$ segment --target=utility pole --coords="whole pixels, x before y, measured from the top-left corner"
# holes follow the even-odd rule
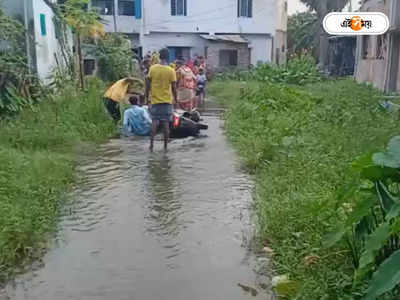
[[[320,37],[319,58],[319,63],[321,67],[325,70],[327,63],[328,54],[329,46],[328,36],[323,27],[322,23],[321,22],[320,29]],[[318,11],[319,19],[322,20],[327,15],[328,11],[328,7],[327,0],[319,0],[320,2],[318,9]]]
[[[24,4],[24,17],[25,35],[26,49],[28,65],[28,69],[31,74],[33,67],[32,63],[31,48],[31,44],[29,31],[29,27],[28,8],[28,4],[30,4],[30,1],[27,0],[23,2]]]
[[[118,31],[117,26],[117,21],[116,12],[118,5],[118,0],[113,0],[113,13],[114,29],[114,33],[116,33]]]

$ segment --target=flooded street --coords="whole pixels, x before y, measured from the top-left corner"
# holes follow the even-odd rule
[[[176,300],[217,300],[272,299],[260,286],[260,282],[269,286],[268,280],[255,272],[261,263],[247,247],[253,229],[250,224],[251,189],[252,184],[248,176],[241,170],[236,156],[223,135],[222,124],[218,117],[208,116],[204,121],[210,126],[206,137],[172,141],[168,152],[164,154],[160,140],[155,144],[155,153],[148,153],[148,140],[126,139],[114,139],[100,147],[91,155],[82,160],[80,168],[82,179],[73,195],[73,203],[65,207],[59,230],[53,245],[43,260],[44,264],[36,270],[19,278],[7,287],[8,298],[15,300]],[[241,288],[238,284],[257,288],[257,293]]]

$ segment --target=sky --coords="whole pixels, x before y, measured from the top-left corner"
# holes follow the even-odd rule
[[[297,12],[303,12],[307,10],[307,7],[298,0],[288,0],[288,9],[289,15],[295,14]],[[353,10],[359,8],[359,0],[352,0]]]
[[[288,11],[289,15],[295,14],[297,12],[302,12],[307,10],[307,7],[298,0],[288,0]]]

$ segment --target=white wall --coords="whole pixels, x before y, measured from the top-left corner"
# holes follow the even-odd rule
[[[196,54],[200,55],[204,55],[204,51],[206,42],[199,34],[181,33],[153,33],[149,35],[145,35],[141,37],[141,45],[143,48],[143,52],[158,50],[165,47],[191,47],[191,54],[192,56]]]
[[[116,18],[117,27],[116,25],[117,32],[124,33],[140,33],[141,31],[142,23],[140,19],[136,19],[136,17],[134,16],[121,16],[117,15]],[[108,16],[102,15],[101,18],[105,21],[104,23],[106,32],[114,32],[115,30],[114,21],[114,17],[112,16]]]
[[[141,43],[144,52],[158,50],[165,47],[191,47],[191,55],[204,55],[205,47],[207,43],[205,39],[201,38],[199,34],[181,33],[150,33],[152,34],[142,36]],[[266,35],[243,35],[249,42],[249,48],[251,48],[251,63],[256,65],[258,61],[267,62],[271,62],[272,40],[271,36]]]
[[[143,18],[145,32],[155,31],[164,32],[202,32],[207,33],[211,32],[224,33],[250,33],[271,34],[275,31],[276,7],[276,0],[253,0],[253,18],[237,18],[237,0],[214,0],[188,1],[187,16],[171,16],[170,0],[143,0],[144,11]]]
[[[256,65],[259,61],[264,63],[266,62],[270,62],[271,60],[272,46],[272,40],[273,39],[268,36],[262,35],[245,35],[245,38],[250,41],[249,46],[251,49],[251,64]]]
[[[56,60],[55,55],[57,55],[59,62],[62,62],[59,45],[57,39],[56,40],[55,27],[53,21],[54,14],[50,7],[49,7],[41,0],[33,0],[33,16],[35,32],[36,52],[36,56],[37,72],[39,76],[43,81],[47,82],[48,78],[51,74],[52,70],[56,67]],[[42,35],[41,30],[40,15],[45,14],[46,26],[46,35],[44,36]]]

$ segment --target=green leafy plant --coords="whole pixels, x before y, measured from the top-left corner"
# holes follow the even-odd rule
[[[131,41],[123,36],[122,34],[110,33],[96,43],[92,52],[98,59],[99,75],[105,82],[112,82],[131,75],[133,71],[133,55],[131,49]]]
[[[25,43],[25,31],[23,25],[18,20],[6,15],[0,8],[0,96],[0,115],[12,115],[22,110],[26,105],[30,105],[37,95],[40,86],[36,77],[30,74],[27,62]]]
[[[289,53],[300,53],[305,49],[309,49],[314,48],[320,42],[317,40],[319,27],[320,26],[317,15],[312,12],[304,12],[293,15],[288,18],[288,47]]]
[[[73,30],[75,34],[76,44],[77,50],[76,52],[78,64],[78,73],[81,87],[84,88],[83,52],[82,51],[82,39],[89,37],[96,39],[105,35],[103,24],[100,21],[100,17],[94,9],[88,8],[89,0],[67,0],[62,4],[60,5],[62,12],[63,21],[70,26]]]
[[[353,288],[355,266],[352,255],[347,243],[341,242],[330,248],[323,247],[322,242],[324,236],[339,224],[344,226],[348,215],[353,212],[355,203],[362,203],[361,198],[375,203],[374,195],[357,193],[352,197],[352,189],[374,189],[371,181],[357,180],[354,173],[348,172],[349,164],[357,157],[366,153],[373,153],[384,147],[390,137],[398,133],[398,121],[391,115],[379,111],[377,100],[383,95],[371,86],[360,85],[351,80],[324,80],[303,86],[261,81],[231,81],[213,80],[208,86],[208,92],[226,108],[224,127],[230,140],[237,150],[246,168],[254,175],[256,185],[253,193],[255,212],[257,216],[257,242],[274,250],[271,262],[276,275],[287,275],[290,280],[299,283],[300,288],[292,299],[304,300],[317,299],[330,299],[347,300],[364,299],[364,292],[367,288],[369,276],[363,276]],[[351,198],[353,205],[346,204]],[[365,210],[370,211],[367,204]]]
[[[0,285],[17,272],[16,267],[22,267],[33,259],[39,258],[45,251],[47,239],[55,230],[58,219],[59,210],[65,200],[65,194],[74,182],[78,155],[77,151],[82,151],[82,145],[91,149],[90,144],[94,142],[102,142],[114,133],[115,127],[104,111],[104,106],[102,102],[102,92],[104,88],[104,83],[97,79],[88,81],[86,91],[77,89],[74,83],[64,85],[63,90],[59,90],[55,96],[44,93],[41,102],[34,106],[34,110],[24,109],[10,120],[0,119],[0,249]]]
[[[365,299],[375,299],[383,294],[394,290],[400,282],[400,270],[398,266],[400,259],[400,157],[400,136],[396,136],[389,143],[385,152],[381,152],[359,158],[353,164],[353,171],[357,172],[359,180],[356,184],[348,189],[345,195],[338,203],[343,207],[347,207],[347,212],[339,227],[325,239],[325,245],[329,247],[345,239],[352,253],[355,270],[355,286],[365,280],[369,281]]]
[[[293,56],[289,59],[287,64],[282,66],[275,66],[271,64],[259,64],[254,69],[248,70],[239,70],[222,74],[216,78],[224,80],[254,81],[276,83],[283,83],[303,85],[320,81],[322,80],[314,59],[310,54],[311,53],[304,52]]]

